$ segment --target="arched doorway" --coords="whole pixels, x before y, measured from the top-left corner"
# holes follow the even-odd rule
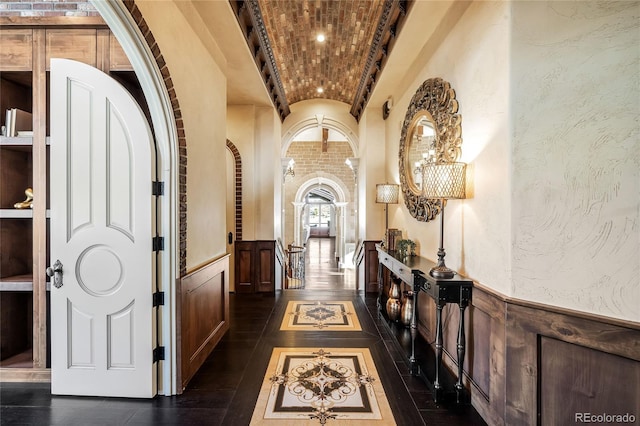
[[[292,204],[291,215],[294,221],[289,221],[285,229],[285,235],[293,235],[293,245],[304,246],[309,237],[335,237],[335,258],[339,265],[343,266],[346,253],[346,244],[353,239],[353,218],[348,207],[353,204],[347,187],[338,177],[324,172],[316,172],[303,178],[303,183],[298,187]]]
[[[164,309],[160,311],[157,325],[160,340],[165,350],[165,360],[159,362],[160,378],[158,385],[158,394],[165,395],[178,394],[177,365],[175,283],[182,269],[179,252],[180,242],[183,235],[179,233],[178,196],[178,165],[179,161],[178,146],[178,133],[172,100],[169,95],[155,57],[127,7],[121,2],[93,2],[95,7],[118,40],[132,65],[148,103],[155,134],[156,164],[158,177],[165,184],[164,196],[159,197],[157,210],[160,232],[164,238],[164,250],[159,252],[156,269],[160,277],[158,291],[164,292],[165,299]]]
[[[357,174],[353,165],[356,161],[357,147],[349,128],[332,119],[324,117],[320,123],[318,117],[302,121],[290,128],[283,141],[282,158],[283,170],[282,193],[282,238],[284,244],[303,245],[312,232],[322,232],[335,238],[335,258],[344,267],[346,254],[354,249],[358,238],[357,207],[358,201]],[[310,208],[311,203],[307,197],[315,192],[319,197],[314,209]],[[314,224],[310,214],[316,212]],[[323,190],[326,192],[323,202],[321,194]],[[323,216],[328,223],[322,221]]]

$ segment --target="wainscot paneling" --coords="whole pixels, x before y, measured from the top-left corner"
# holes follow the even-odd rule
[[[258,240],[254,241],[246,240],[235,242],[235,293],[242,293],[274,292],[276,287],[277,271],[282,265],[276,265],[276,240]]]
[[[467,351],[464,364],[464,384],[470,394],[471,403],[488,424],[502,424],[504,416],[505,386],[505,300],[477,283],[473,287],[472,303],[465,313],[465,333],[467,337]],[[457,305],[447,305],[443,310],[443,363],[452,372],[457,371],[457,326],[459,319],[459,310]],[[433,346],[435,339],[436,319],[436,303],[427,295],[421,292],[418,296],[418,330],[421,336]]]
[[[508,397],[505,409],[505,424],[536,424],[549,425],[582,423],[587,415],[634,416],[637,423],[640,416],[640,324],[608,318],[526,302],[512,301],[507,305],[506,328],[507,383],[506,390]],[[613,421],[605,419],[596,423],[616,423],[614,416]]]
[[[467,350],[464,367],[464,383],[470,395],[472,404],[489,425],[552,425],[580,423],[579,415],[632,415],[638,422],[640,415],[640,324],[512,299],[476,283],[473,288],[472,303],[465,315]],[[456,305],[448,305],[443,310],[444,328],[444,364],[454,377],[457,371],[456,341],[459,312]],[[417,315],[419,335],[433,347],[435,339],[435,303],[427,295],[419,293]]]
[[[357,279],[356,286],[358,290],[364,290],[368,293],[378,293],[378,254],[376,248],[376,244],[380,244],[380,240],[366,240],[361,243],[356,251],[356,281]]]
[[[226,255],[188,274],[179,281],[179,290],[180,298],[178,314],[179,323],[178,328],[178,337],[181,350],[180,357],[182,390],[184,388],[229,328],[229,255]]]

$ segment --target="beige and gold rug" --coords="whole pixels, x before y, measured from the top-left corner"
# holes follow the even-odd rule
[[[313,330],[336,331],[360,331],[362,330],[352,302],[348,301],[290,301],[287,306],[280,329],[282,331],[309,331]]]
[[[293,426],[310,425],[396,425],[370,352],[368,348],[274,348],[251,421],[250,425],[289,425]]]

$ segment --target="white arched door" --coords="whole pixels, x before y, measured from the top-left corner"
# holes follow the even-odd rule
[[[157,391],[153,351],[156,341],[154,325],[155,315],[152,300],[155,272],[152,238],[155,233],[152,187],[155,159],[152,135],[143,113],[128,92],[109,76],[88,65],[63,59],[51,59],[51,145],[50,149],[51,213],[51,268],[57,271],[51,279],[51,361],[53,394],[133,397],[153,397]]]

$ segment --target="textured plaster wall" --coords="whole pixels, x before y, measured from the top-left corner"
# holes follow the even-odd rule
[[[456,92],[462,118],[462,160],[468,163],[468,175],[472,183],[466,200],[451,200],[445,210],[445,233],[446,265],[506,295],[511,294],[510,243],[510,166],[508,86],[509,82],[509,3],[495,2],[474,2],[469,7],[456,2],[444,17],[445,23],[433,37],[437,39],[436,47],[430,46],[431,40],[422,40],[426,47],[421,50],[426,53],[407,69],[405,91],[394,94],[395,104],[386,122],[387,164],[393,167],[387,174],[389,180],[398,183],[398,155],[401,127],[411,98],[423,81],[437,76],[449,81]],[[410,215],[402,198],[398,205],[390,206],[390,226],[403,230],[405,236],[417,241],[419,254],[436,261],[439,242],[440,218],[429,222],[419,222]],[[418,2],[413,7],[428,9],[428,5]],[[407,35],[417,39],[419,33]]]
[[[640,322],[640,206],[640,136],[638,119],[640,112],[640,2],[591,2],[514,2],[512,6],[512,55],[511,102],[513,114],[512,135],[513,168],[512,183],[513,293],[516,297]]]
[[[216,163],[224,165],[226,145],[226,79],[224,73],[225,64],[220,61],[220,56],[214,59],[217,48],[214,41],[205,34],[196,34],[192,28],[196,27],[197,15],[192,13],[188,3],[137,1],[138,6],[154,35],[168,66],[180,104],[187,145],[188,166],[187,189],[187,253],[186,266],[189,271],[225,253],[226,215],[226,172],[224,167],[211,167]],[[199,76],[195,85],[194,79],[195,75]]]
[[[462,117],[463,161],[468,162],[472,184],[468,200],[448,202],[445,217],[446,265],[507,296],[638,322],[640,246],[640,153],[638,116],[640,112],[639,56],[640,52],[639,2],[557,2],[519,1],[515,2],[474,2],[459,15],[448,13],[449,24],[440,29],[438,46],[408,68],[406,79],[411,82],[405,91],[394,94],[396,104],[386,124],[387,158],[398,152],[400,129],[411,96],[424,80],[437,76],[449,81],[456,91]],[[420,254],[435,260],[438,243],[439,221],[424,223],[413,220],[402,203],[390,211],[391,226],[405,230],[405,235],[418,241]],[[397,165],[386,177],[397,179]]]

